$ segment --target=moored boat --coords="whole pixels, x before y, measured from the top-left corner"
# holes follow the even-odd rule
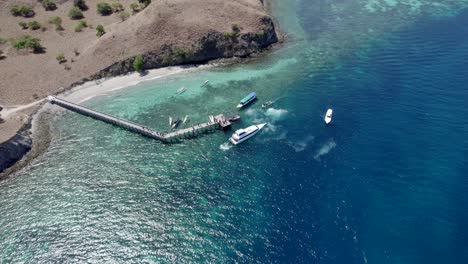
[[[201,87],[203,87],[209,84],[209,80],[205,80],[205,81],[202,85]]]
[[[172,122],[171,127],[172,129],[177,128],[180,124],[182,122],[180,118],[177,118],[176,120]]]
[[[173,121],[172,117],[169,117],[169,126],[172,126]]]
[[[185,92],[186,90],[186,88],[184,87],[182,87],[177,90],[177,94],[179,95]]]
[[[264,124],[253,125],[243,129],[236,130],[234,134],[232,135],[230,139],[229,139],[232,144],[236,145],[250,138],[260,131],[266,124],[267,123],[262,123]]]
[[[325,115],[324,119],[326,124],[328,124],[332,121],[332,117],[333,111],[332,109],[328,109]]]
[[[237,104],[237,108],[242,108],[250,103],[256,99],[256,94],[257,93],[253,92],[251,93],[242,99],[238,105]]]
[[[189,115],[186,115],[183,121],[183,124],[185,124],[189,121],[188,116]]]

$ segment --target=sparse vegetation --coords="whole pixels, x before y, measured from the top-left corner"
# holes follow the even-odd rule
[[[74,51],[75,56],[79,56],[80,54],[80,53],[77,48],[74,48],[73,53]]]
[[[23,5],[19,6],[15,6],[10,9],[10,11],[13,16],[32,17],[36,14],[35,13],[32,7],[28,5]]]
[[[17,24],[24,30],[28,29],[28,24],[26,22],[22,21],[21,21]]]
[[[42,0],[42,5],[46,11],[52,11],[56,9],[57,9],[57,8],[56,4],[54,0]]]
[[[120,12],[118,15],[119,18],[123,21],[127,20],[130,16],[130,14],[126,11],[122,11],[124,12]]]
[[[96,36],[100,37],[104,35],[106,33],[104,27],[104,26],[99,24],[99,25],[96,26],[96,32],[97,30]]]
[[[29,35],[25,35],[21,37],[14,41],[13,46],[14,48],[19,50],[22,49],[27,49],[33,52],[33,53],[37,53],[42,52],[44,48],[42,46],[40,43],[40,39],[33,37]]]
[[[138,0],[141,4],[141,8],[143,9],[147,7],[151,2],[151,0]]]
[[[35,21],[30,21],[28,24],[29,28],[32,30],[37,30],[41,28],[42,26],[39,22],[34,20]]]
[[[232,31],[238,33],[242,30],[241,29],[238,24],[232,24]]]
[[[189,53],[184,50],[180,48],[176,48],[173,52],[174,55],[180,58],[184,59],[189,57]]]
[[[59,53],[56,57],[56,59],[59,63],[60,64],[66,62],[65,55],[63,53]]]
[[[258,32],[258,36],[261,38],[263,38],[265,36],[265,32],[262,30]]]
[[[7,40],[1,37],[0,38],[0,44],[4,44],[8,42]]]
[[[61,24],[62,23],[62,19],[60,17],[56,16],[54,17],[52,17],[49,19],[49,23],[54,25],[56,26],[56,30],[59,31],[65,30],[64,29]]]
[[[0,60],[1,60],[5,58],[5,56],[2,50],[0,50]],[[2,123],[2,119],[0,117],[0,123]]]
[[[143,58],[141,55],[138,55],[137,57],[136,55],[133,65],[134,70],[138,72],[142,72],[143,70],[144,63]]]
[[[140,6],[138,3],[134,2],[130,4],[130,8],[132,9],[132,14],[139,13],[137,12],[141,11]]]
[[[113,12],[119,13],[118,12],[124,11],[124,8],[122,4],[118,2],[115,2],[111,4],[111,5]]]
[[[82,12],[81,9],[75,6],[76,7],[73,7],[68,13],[68,17],[69,15],[70,19],[76,20],[81,19],[84,17]]]
[[[83,29],[84,28],[88,27],[88,25],[86,21],[84,20],[80,20],[82,21],[79,21],[77,25],[75,27],[75,32],[81,32]]]
[[[222,34],[226,37],[231,39],[237,36],[237,33],[235,32],[225,32]]]
[[[101,3],[97,3],[97,9],[98,13],[104,16],[109,15],[111,15],[113,11],[111,6],[108,3],[104,2],[99,2]]]
[[[74,6],[79,8],[80,10],[84,11],[88,9],[87,4],[86,6],[85,0],[74,0]]]

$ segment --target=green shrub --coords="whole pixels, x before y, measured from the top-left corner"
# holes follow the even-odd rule
[[[17,24],[23,29],[23,30],[28,29],[28,24],[26,22],[22,21]]]
[[[59,63],[60,64],[66,62],[65,55],[63,53],[59,53],[56,57],[56,59]]]
[[[42,5],[46,11],[52,11],[56,9],[57,9],[57,8],[56,4],[54,0],[42,0]]]
[[[41,24],[37,21],[30,21],[28,24],[29,28],[32,30],[37,30],[41,28]]]
[[[237,33],[240,32],[241,29],[240,28],[238,24],[232,24],[232,31]]]
[[[141,4],[142,9],[146,8],[151,2],[151,0],[138,0]]]
[[[184,59],[190,57],[190,53],[185,51],[185,50],[178,48],[176,48],[173,52],[174,55],[180,58]]]
[[[82,12],[81,9],[77,7],[73,7],[68,13],[68,16],[72,19],[74,20],[81,19],[84,17]]]
[[[111,4],[113,12],[120,12],[124,10],[124,8],[122,4],[118,2],[115,2]]]
[[[85,0],[74,0],[74,6],[79,8],[80,10],[84,11],[88,9],[87,4],[86,6]]]
[[[130,4],[130,8],[132,9],[132,13],[134,14],[140,11],[141,11],[140,6],[138,3],[134,2]]]
[[[51,24],[54,24],[56,26],[56,30],[60,31],[65,29],[61,26],[62,20],[60,17],[56,16],[55,17],[51,17],[49,20],[50,25]]]
[[[85,20],[81,20],[75,27],[75,32],[81,32],[83,28],[88,27],[87,22]]]
[[[124,11],[122,13],[121,11],[118,15],[119,18],[123,21],[127,20],[130,16],[130,14],[128,12]]]
[[[262,38],[265,36],[265,32],[262,30],[263,31],[259,31],[258,34],[259,37]]]
[[[42,47],[40,43],[40,39],[36,38],[33,37],[29,35],[26,35],[19,38],[13,43],[13,47],[16,49],[20,50],[21,49],[27,49],[33,51],[34,53],[38,53],[42,51],[43,51],[44,48]]]
[[[136,55],[133,65],[134,70],[138,72],[142,72],[143,70],[144,63],[143,58],[141,55],[138,55],[137,57]]]
[[[96,36],[100,37],[104,35],[106,33],[104,27],[104,26],[99,24],[99,25],[96,26],[96,32],[97,30]]]
[[[35,15],[35,13],[32,7],[28,5],[23,5],[19,6],[15,6],[10,9],[11,14],[14,16],[31,17]]]
[[[112,12],[112,8],[108,3],[104,2],[99,2],[101,3],[97,3],[97,9],[98,13],[104,16],[109,15],[111,15],[113,11]]]

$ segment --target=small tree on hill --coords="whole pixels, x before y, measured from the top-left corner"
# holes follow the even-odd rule
[[[68,16],[72,19],[76,20],[78,19],[82,19],[84,17],[82,12],[81,9],[75,6],[76,7],[74,7],[69,11]]]
[[[11,14],[14,16],[31,17],[35,15],[35,13],[32,7],[28,5],[23,5],[19,6],[15,6],[10,9]]]
[[[144,63],[143,58],[141,55],[138,55],[137,57],[136,55],[133,65],[134,70],[141,73],[143,70]]]
[[[113,12],[117,12],[116,13],[120,12],[124,10],[124,8],[122,4],[118,2],[115,2],[111,4],[111,5]]]
[[[113,11],[112,12],[112,8],[108,3],[102,2],[98,3],[97,4],[97,9],[98,13],[104,16],[109,15],[111,15]]]
[[[35,21],[30,21],[28,24],[29,28],[32,30],[37,30],[41,28],[41,24],[37,21],[33,20]]]
[[[60,64],[66,62],[65,55],[63,53],[59,53],[56,57],[56,59],[59,63]]]
[[[23,30],[28,29],[28,24],[26,22],[22,21],[21,20],[18,24]]]
[[[74,0],[74,6],[80,8],[80,10],[84,11],[88,9],[87,4],[86,6],[85,0]]]
[[[104,27],[104,26],[99,24],[99,25],[96,26],[96,32],[97,30],[96,36],[100,37],[104,35],[106,33]]]
[[[64,30],[64,29],[61,24],[62,23],[62,19],[60,17],[56,16],[55,17],[51,17],[49,20],[50,25],[51,24],[54,24],[56,26],[56,30],[59,31]]]
[[[34,53],[38,53],[43,51],[44,48],[42,47],[40,43],[40,39],[36,38],[33,37],[29,35],[26,35],[19,38],[13,43],[13,47],[18,50],[22,49],[26,49],[30,50]]]
[[[140,6],[138,3],[134,2],[130,4],[130,8],[132,9],[132,14],[139,13],[137,12],[141,11]]]
[[[142,9],[143,9],[147,7],[151,2],[151,0],[137,0],[141,3]]]
[[[122,11],[124,12],[120,12],[118,15],[119,18],[123,21],[127,20],[130,16],[130,14],[126,11]]]
[[[54,0],[42,0],[42,5],[46,11],[52,11],[56,9],[57,9],[57,8],[56,4]]]

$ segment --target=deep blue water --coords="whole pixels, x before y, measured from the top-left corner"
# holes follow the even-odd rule
[[[397,27],[387,27],[375,16],[358,16],[355,5],[349,1],[334,1],[351,10],[337,15],[329,5],[306,0],[296,2],[298,28],[293,26],[295,17],[286,11],[276,10],[279,19],[290,38],[283,48],[257,61],[246,64],[210,69],[143,83],[133,89],[121,90],[84,102],[91,107],[158,128],[167,127],[167,117],[189,114],[193,122],[204,120],[209,113],[235,113],[233,108],[237,101],[254,88],[260,96],[259,101],[241,114],[243,119],[235,128],[265,121],[270,122],[269,128],[239,147],[228,147],[225,142],[231,133],[217,133],[174,145],[165,145],[69,112],[60,111],[54,121],[52,143],[48,150],[30,165],[0,185],[0,262],[27,262],[156,263],[160,262],[265,263],[468,263],[468,178],[468,120],[468,66],[468,12],[442,17],[419,15]],[[322,118],[327,108],[334,108],[334,121],[327,127]],[[278,99],[267,112],[260,109],[259,104],[268,98]],[[368,21],[377,33],[356,39],[352,37],[369,31],[363,21]],[[201,83],[210,78],[212,85],[205,89],[190,87],[194,83]],[[183,85],[189,88],[183,96],[175,97],[174,92]],[[326,61],[318,61],[318,54],[329,54]],[[354,41],[341,43],[345,37]]]

